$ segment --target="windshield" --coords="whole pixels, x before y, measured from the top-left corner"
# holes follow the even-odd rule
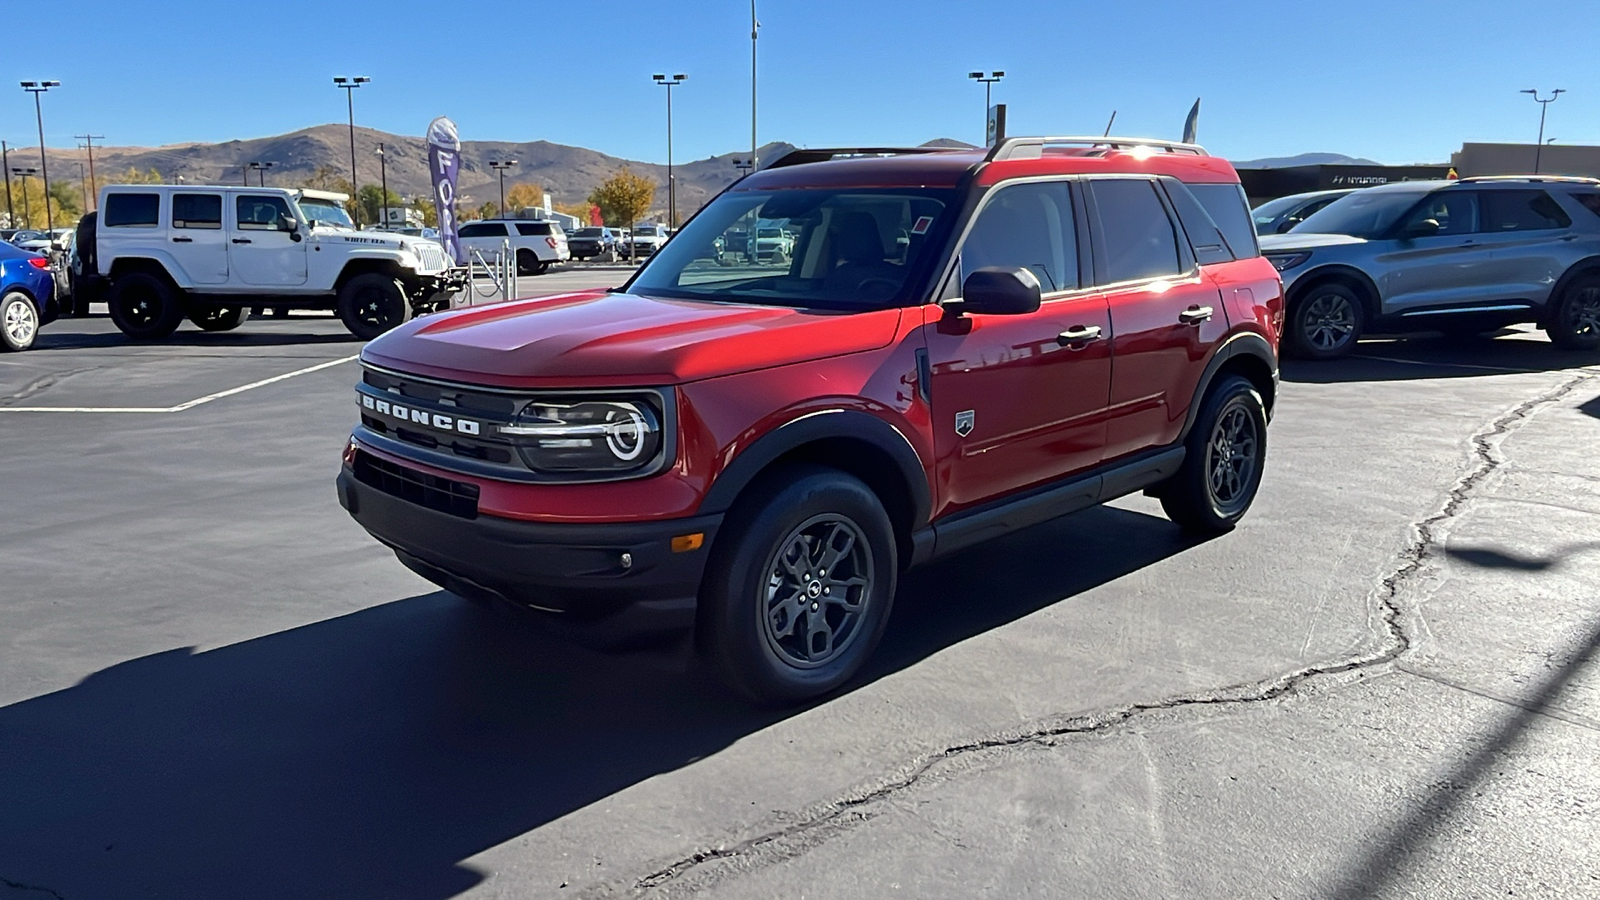
[[[328,200],[307,198],[299,201],[299,205],[303,213],[308,220],[318,222],[322,224],[339,227],[354,228],[354,224],[343,206]]]
[[[1369,239],[1380,237],[1409,209],[1424,195],[1419,191],[1385,191],[1365,190],[1350,194],[1335,201],[1291,228],[1290,233],[1315,233],[1340,234]]]
[[[603,237],[602,229],[597,227],[581,228],[573,234],[574,237],[592,238]]]
[[[901,305],[916,288],[953,216],[954,191],[946,189],[828,189],[787,189],[773,192],[735,191],[721,195],[668,242],[631,284],[628,291],[668,297],[822,309],[861,310]],[[768,232],[794,234],[794,247],[758,250],[747,235]]]
[[[1304,200],[1302,196],[1295,195],[1269,201],[1258,206],[1252,210],[1252,216],[1255,223],[1260,224],[1269,224],[1285,213],[1299,206]]]

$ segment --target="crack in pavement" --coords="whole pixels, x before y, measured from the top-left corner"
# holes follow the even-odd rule
[[[691,892],[730,875],[798,857],[843,830],[875,817],[874,806],[914,786],[948,761],[986,751],[1054,745],[1059,739],[1108,731],[1144,714],[1188,708],[1229,706],[1267,702],[1283,697],[1310,679],[1341,675],[1391,663],[1411,649],[1412,640],[1402,623],[1405,613],[1398,596],[1434,557],[1441,527],[1457,515],[1475,490],[1505,461],[1497,452],[1499,441],[1538,408],[1557,402],[1596,374],[1582,373],[1508,410],[1469,437],[1474,459],[1468,470],[1457,479],[1439,510],[1410,524],[1412,538],[1396,557],[1396,565],[1379,583],[1371,598],[1381,619],[1381,641],[1376,649],[1339,660],[1303,667],[1275,677],[1084,714],[1045,718],[1021,727],[927,753],[879,783],[785,818],[790,821],[732,845],[699,848],[633,881],[631,885],[597,885],[588,896],[638,895],[681,887]],[[717,862],[728,869],[708,872],[692,884],[682,884],[690,874]]]
[[[20,883],[4,877],[0,875],[0,885],[14,890],[43,893],[60,900],[64,900],[63,896],[55,891],[45,887]]]
[[[60,372],[49,373],[37,377],[6,397],[0,398],[0,404],[12,404],[37,394],[63,380],[75,375],[98,370],[103,367],[94,365]]]

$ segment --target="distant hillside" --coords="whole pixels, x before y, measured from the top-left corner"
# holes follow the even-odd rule
[[[1279,168],[1314,165],[1382,165],[1377,161],[1334,153],[1311,152],[1288,157],[1275,157],[1250,160],[1236,160],[1231,162],[1237,168]]]

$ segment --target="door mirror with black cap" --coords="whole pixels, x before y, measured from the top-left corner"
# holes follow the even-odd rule
[[[1436,219],[1426,218],[1413,221],[1407,224],[1401,236],[1405,238],[1417,238],[1437,235],[1442,229],[1441,225]]]
[[[970,273],[963,284],[962,298],[958,303],[952,304],[952,312],[959,314],[1017,315],[1037,311],[1041,304],[1041,286],[1037,277],[1026,268],[997,266],[980,268]]]
[[[279,230],[288,232],[292,241],[299,242],[301,239],[298,220],[291,216],[284,215],[280,217],[279,226]]]

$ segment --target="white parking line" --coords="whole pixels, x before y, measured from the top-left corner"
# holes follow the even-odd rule
[[[346,357],[311,366],[208,395],[172,407],[10,407],[0,406],[0,413],[11,412],[44,413],[140,413],[144,414],[179,413],[224,398],[302,375],[311,373],[356,360],[360,355],[352,355]]]

